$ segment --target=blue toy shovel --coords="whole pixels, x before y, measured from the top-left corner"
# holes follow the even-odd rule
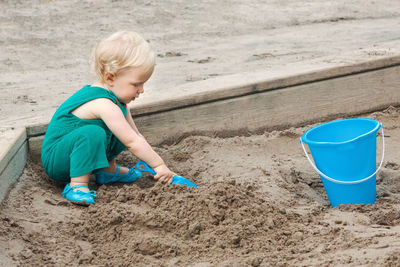
[[[172,181],[170,185],[179,185],[184,186],[197,188],[197,185],[191,181],[182,176],[176,175],[177,176],[173,176]],[[142,161],[138,161],[135,168],[142,172],[146,172],[156,175],[156,173],[146,162]]]

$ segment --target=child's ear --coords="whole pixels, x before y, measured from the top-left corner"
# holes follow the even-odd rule
[[[104,79],[106,83],[112,86],[115,78],[115,74],[107,72],[106,72],[104,76]]]

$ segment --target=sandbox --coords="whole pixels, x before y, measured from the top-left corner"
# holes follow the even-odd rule
[[[248,74],[227,87],[216,90],[194,91],[182,96],[175,102],[167,101],[132,109],[138,126],[173,170],[195,181],[199,185],[198,190],[167,186],[157,183],[147,176],[132,184],[91,185],[97,192],[96,205],[86,208],[70,204],[61,197],[63,186],[48,179],[38,162],[38,153],[46,124],[30,125],[13,143],[11,152],[7,153],[1,178],[3,183],[5,170],[17,176],[26,158],[26,145],[30,143],[30,157],[15,187],[3,201],[0,210],[0,262],[5,265],[48,265],[197,266],[282,266],[345,265],[388,266],[398,263],[400,250],[400,209],[399,150],[400,146],[399,107],[400,100],[399,85],[399,58],[390,58],[346,67],[299,73],[277,79],[257,80],[256,74]],[[369,117],[382,122],[385,129],[387,149],[385,163],[377,179],[377,202],[373,205],[347,205],[331,208],[319,177],[308,164],[299,143],[300,135],[318,122],[350,116]],[[120,164],[132,166],[137,160],[127,152],[118,157]]]

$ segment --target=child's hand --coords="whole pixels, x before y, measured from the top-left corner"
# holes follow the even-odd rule
[[[157,173],[154,177],[155,180],[158,180],[165,183],[170,184],[172,181],[173,176],[177,175],[177,174],[173,172],[164,164],[154,168],[155,172]]]

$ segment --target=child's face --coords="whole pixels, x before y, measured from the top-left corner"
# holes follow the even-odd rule
[[[144,91],[144,83],[150,78],[152,74],[152,70],[148,71],[144,70],[145,69],[138,68],[125,70],[109,82],[110,85],[112,85],[112,91],[120,101],[126,104],[134,100],[140,96]]]

